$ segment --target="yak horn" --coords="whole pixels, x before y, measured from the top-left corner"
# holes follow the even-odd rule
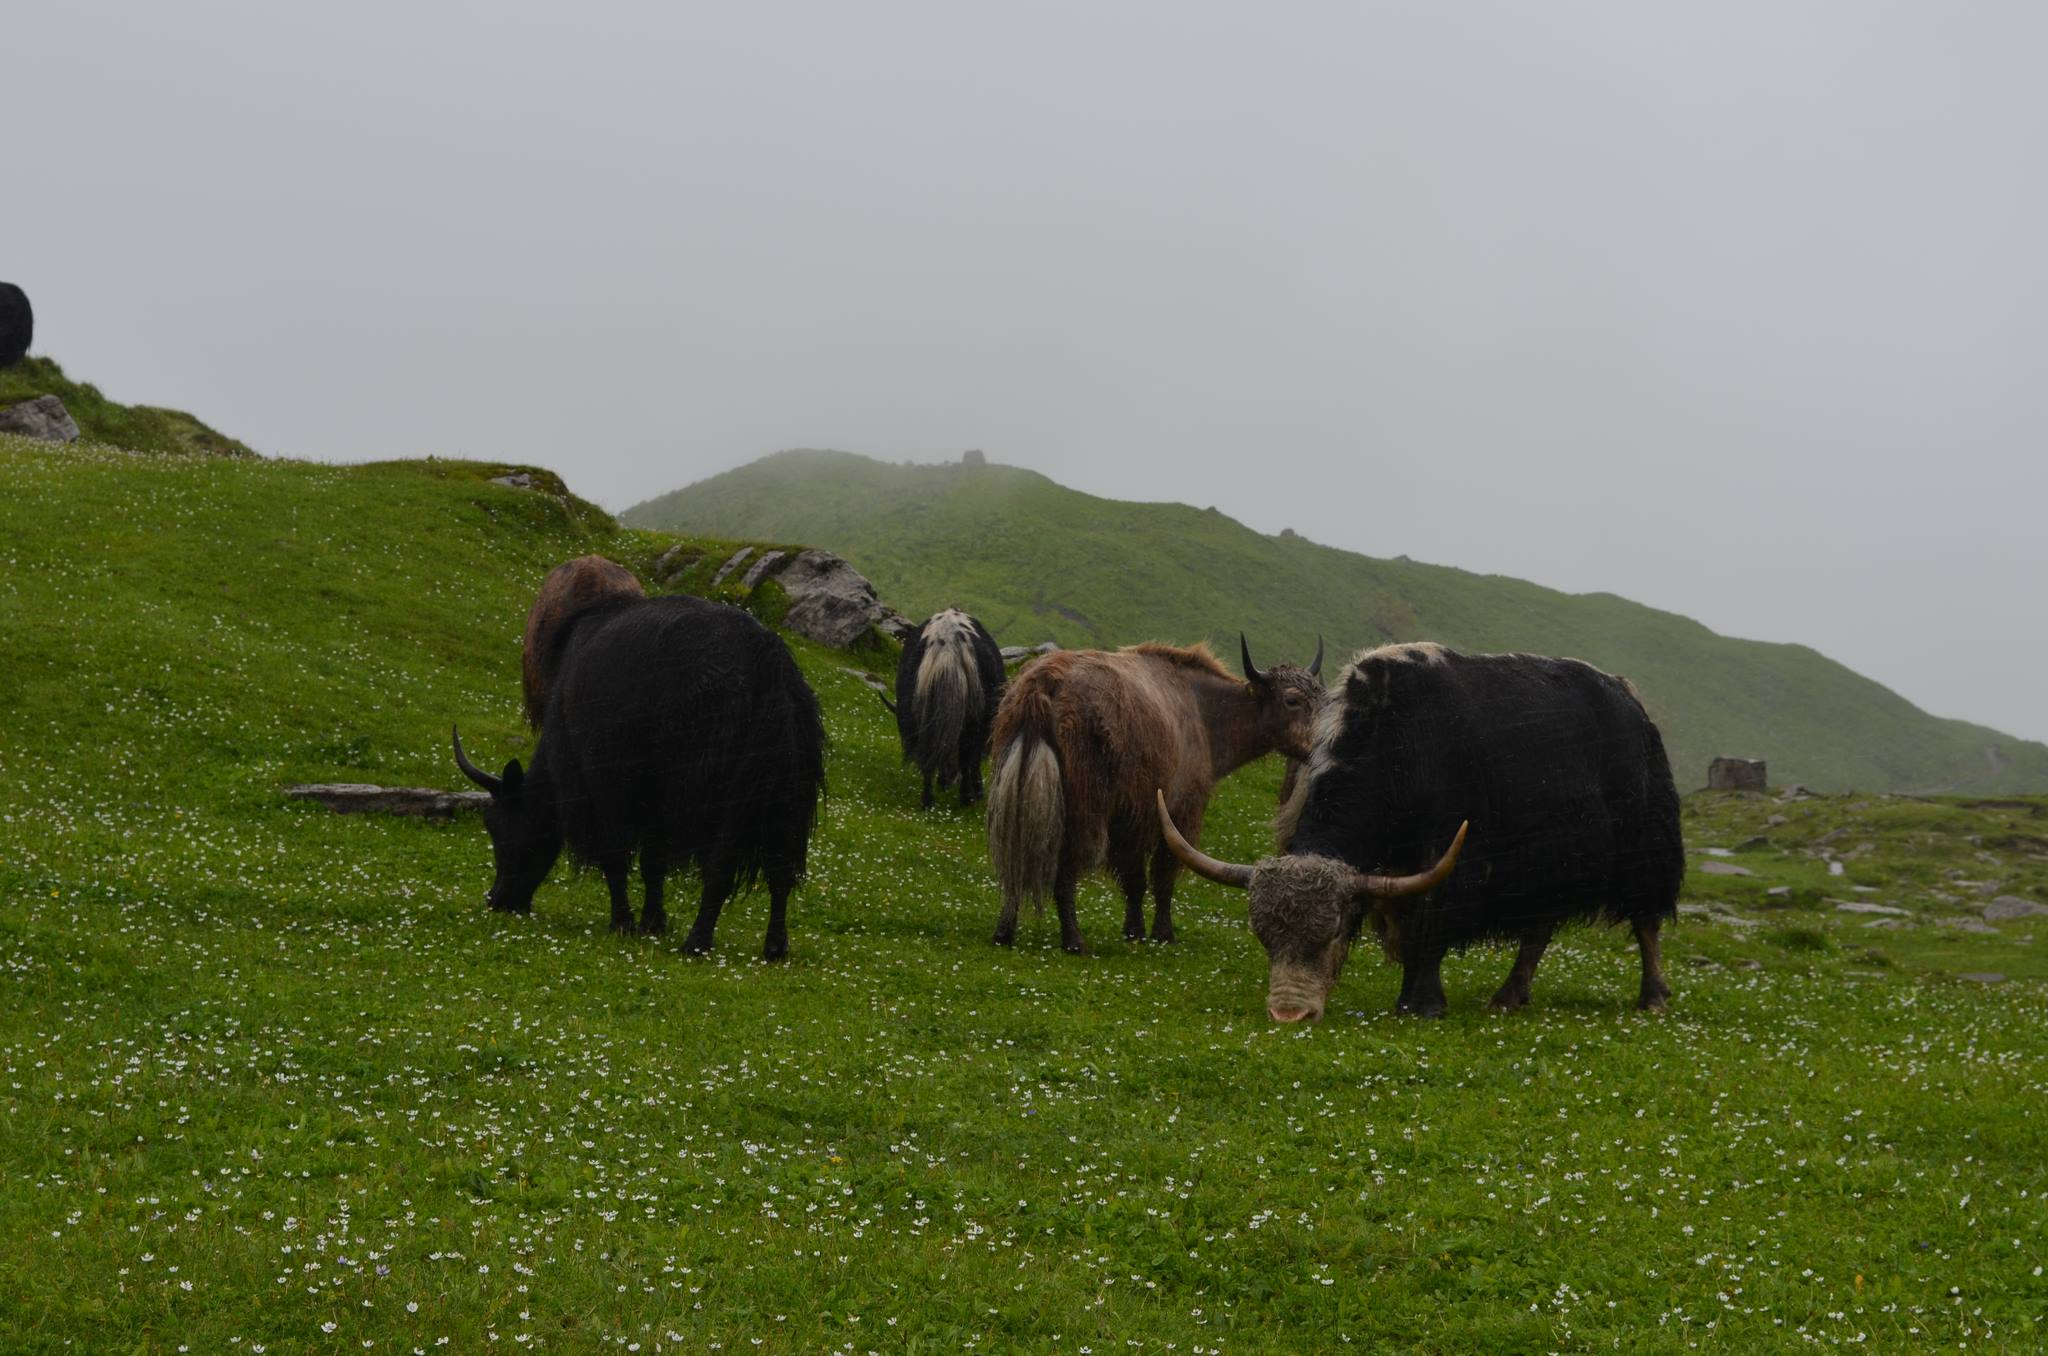
[[[894,717],[898,714],[898,710],[896,706],[890,702],[887,696],[877,690],[876,695],[878,699],[888,712]]]
[[[1241,631],[1240,635],[1242,668],[1244,676],[1249,682],[1258,683],[1265,681],[1265,675],[1261,674],[1254,664],[1249,649],[1248,642]]]
[[[1322,636],[1319,632],[1317,650],[1313,659],[1307,670],[1311,677],[1317,677],[1324,657],[1324,644]]]
[[[1357,872],[1353,886],[1358,893],[1383,898],[1389,898],[1423,893],[1439,885],[1451,872],[1455,866],[1469,827],[1469,821],[1462,823],[1450,846],[1434,866],[1423,873],[1400,876],[1388,876]]]
[[[1158,810],[1163,835],[1171,851],[1186,866],[1209,880],[1240,889],[1247,888],[1252,878],[1254,867],[1224,862],[1209,856],[1188,843],[1179,832],[1167,807],[1162,790],[1156,790]]]
[[[475,766],[467,757],[460,739],[459,730],[451,726],[455,756],[459,767],[464,774],[479,786],[495,795],[502,789],[503,779],[485,772]]]

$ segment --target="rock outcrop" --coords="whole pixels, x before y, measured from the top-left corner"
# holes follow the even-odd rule
[[[65,443],[76,441],[80,436],[80,430],[59,398],[54,395],[44,394],[0,410],[0,433],[12,434],[46,442]]]
[[[1765,761],[1726,757],[1713,759],[1709,769],[1708,790],[1762,791],[1766,790],[1766,766]]]

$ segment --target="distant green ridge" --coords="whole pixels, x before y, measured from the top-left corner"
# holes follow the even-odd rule
[[[166,452],[197,452],[246,457],[258,455],[244,443],[222,434],[186,412],[150,406],[124,406],[105,397],[96,386],[67,378],[58,363],[48,357],[30,357],[10,368],[0,369],[0,409],[45,394],[60,398],[85,440],[135,451]]]
[[[996,465],[894,465],[846,452],[786,451],[640,504],[622,516],[631,525],[728,537],[808,541],[842,553],[870,578],[887,601],[914,618],[955,603],[983,617],[1004,644],[1054,639],[1069,647],[1208,637],[1233,659],[1241,628],[1261,661],[1307,658],[1321,632],[1334,659],[1370,644],[1428,638],[1470,651],[1527,651],[1577,656],[1633,679],[1665,733],[1681,788],[1703,785],[1709,760],[1720,755],[1766,758],[1772,782],[1830,789],[1997,792],[2048,792],[2048,747],[1966,722],[1932,717],[1899,695],[1804,646],[1739,640],[1719,635],[1694,621],[1606,594],[1571,595],[1504,576],[1360,555],[1289,535],[1263,536],[1211,508],[1114,501],[1067,489],[1037,473]]]

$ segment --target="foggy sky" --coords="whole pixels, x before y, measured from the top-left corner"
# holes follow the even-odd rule
[[[791,445],[931,461],[973,448],[1101,495],[1214,504],[1259,529],[1642,600],[1740,636],[1809,643],[1934,711],[2048,739],[2048,174],[2048,5],[1948,4],[734,5],[65,4],[10,9],[0,113],[13,131],[0,225],[0,277],[24,284],[38,309],[37,348],[118,400],[179,405],[267,452],[338,459],[457,453],[546,464],[613,509]]]

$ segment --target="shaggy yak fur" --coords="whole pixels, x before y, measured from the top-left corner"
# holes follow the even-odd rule
[[[1304,758],[1324,690],[1316,675],[1322,655],[1307,669],[1283,664],[1261,674],[1243,648],[1244,679],[1231,675],[1204,645],[1186,649],[1147,644],[1115,651],[1060,651],[1035,660],[1014,678],[996,716],[988,817],[989,845],[1004,897],[994,942],[1013,943],[1020,902],[1054,896],[1066,951],[1085,950],[1074,908],[1078,878],[1106,863],[1126,896],[1125,939],[1141,940],[1148,867],[1154,908],[1151,938],[1162,943],[1175,940],[1170,898],[1180,863],[1164,845],[1154,804],[1155,788],[1162,789],[1178,823],[1196,835],[1217,780],[1246,763],[1275,750]]]
[[[905,760],[918,766],[923,780],[921,807],[929,809],[935,805],[934,781],[942,791],[958,780],[960,805],[972,805],[982,798],[982,764],[1005,678],[1003,660],[994,638],[981,622],[958,609],[950,608],[931,617],[904,645],[896,677],[896,703],[883,702],[896,718]]]
[[[473,767],[456,738],[456,757],[464,772],[493,795],[485,814],[497,869],[487,900],[492,909],[525,913],[565,842],[576,859],[600,868],[610,891],[614,930],[634,928],[627,895],[629,869],[637,849],[645,896],[637,927],[642,934],[664,933],[663,878],[694,863],[702,873],[703,895],[684,950],[708,951],[722,906],[733,892],[765,875],[772,898],[764,955],[773,961],[787,952],[787,896],[805,871],[808,842],[824,785],[824,732],[818,701],[779,637],[737,608],[693,598],[612,594],[560,618],[555,631],[556,662],[539,744],[529,769],[513,760],[496,778]]]
[[[630,571],[603,556],[594,554],[573,559],[555,567],[546,577],[529,613],[522,641],[522,678],[525,714],[530,727],[538,730],[546,708],[549,679],[557,657],[554,631],[568,614],[588,603],[612,594],[643,596],[643,587]]]
[[[1538,962],[1558,925],[1579,919],[1631,924],[1642,958],[1639,1007],[1662,1010],[1671,994],[1661,967],[1658,930],[1673,915],[1684,869],[1678,799],[1661,737],[1631,684],[1577,660],[1524,655],[1464,655],[1433,645],[1399,645],[1363,652],[1347,667],[1318,724],[1308,772],[1275,823],[1283,854],[1245,869],[1252,927],[1270,955],[1268,1010],[1279,1021],[1319,1018],[1356,934],[1370,922],[1388,956],[1404,968],[1396,1011],[1435,1016],[1446,1010],[1439,965],[1447,951],[1488,939],[1519,943],[1514,969],[1491,1001],[1503,1011],[1525,1005]],[[1467,819],[1470,838],[1444,882],[1426,894],[1380,899],[1357,889],[1360,873],[1421,870],[1440,856]]]

